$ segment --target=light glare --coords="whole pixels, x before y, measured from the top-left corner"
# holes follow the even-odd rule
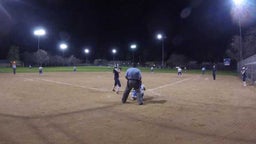
[[[117,52],[116,49],[113,49],[112,52],[114,54]]]
[[[90,51],[89,50],[89,49],[86,48],[84,51],[87,55]]]
[[[163,37],[161,34],[158,34],[157,37],[157,39],[161,40]]]
[[[62,43],[61,45],[60,43],[60,48],[63,50],[67,49],[68,45],[67,47],[67,44]]]
[[[42,36],[46,34],[46,31],[43,29],[37,29],[34,31],[34,35],[38,36]]]
[[[136,49],[137,48],[136,44],[132,44],[131,47],[132,49]]]
[[[244,0],[233,0],[234,4],[238,6],[243,4],[244,2]]]

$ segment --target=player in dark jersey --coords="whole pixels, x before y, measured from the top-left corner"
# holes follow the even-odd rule
[[[119,81],[120,67],[119,69],[116,65],[113,70],[114,78],[114,85],[112,91],[116,92],[118,95],[119,91],[119,90],[121,86],[120,79]]]
[[[247,67],[243,66],[241,72],[243,83],[244,86],[246,86],[247,70]]]

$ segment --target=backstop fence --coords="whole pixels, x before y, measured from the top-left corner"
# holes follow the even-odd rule
[[[252,84],[256,84],[256,54],[243,60],[239,62],[238,61],[237,70],[240,74],[240,72],[243,66],[247,67],[248,68],[247,73],[247,78],[251,83]]]

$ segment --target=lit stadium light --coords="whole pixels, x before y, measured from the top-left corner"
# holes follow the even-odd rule
[[[86,60],[86,65],[88,62],[88,56],[87,56],[90,52],[91,51],[87,48],[84,49]]]
[[[245,1],[246,0],[233,0],[234,4],[237,6],[238,6],[242,5]]]
[[[68,45],[64,43],[61,43],[60,45],[60,49],[64,50],[68,48]]]
[[[137,47],[137,45],[136,44],[132,44],[130,47],[133,51],[132,50],[133,58],[133,65],[134,63],[134,51]]]
[[[137,47],[137,45],[136,44],[132,44],[130,47],[132,48],[130,49],[136,49]]]
[[[40,48],[40,37],[46,35],[46,33],[45,29],[41,28],[38,28],[34,30],[34,35],[38,37],[38,51]]]
[[[247,11],[246,13],[247,9],[248,5],[247,6],[247,1],[245,0],[233,0],[233,3],[234,5],[232,9],[233,13],[233,19],[238,22],[239,28],[239,34],[240,38],[239,47],[239,56],[241,61],[243,59],[243,55],[242,50],[243,49],[242,44],[242,24],[245,24],[248,19],[247,17],[246,19]]]
[[[115,59],[115,55],[117,52],[117,50],[116,49],[112,49],[113,58],[113,62]]]
[[[166,37],[161,34],[157,34],[157,36],[156,36],[158,40],[161,40],[162,42],[162,62],[161,66],[163,69],[164,65],[164,40]]]
[[[84,50],[85,54],[89,54],[90,52],[91,51],[87,48]]]
[[[157,34],[157,39],[161,40],[163,38],[162,34]]]
[[[59,46],[62,51],[63,55],[64,58],[64,52],[68,47],[69,46],[65,43],[61,43]]]
[[[39,29],[34,30],[34,35],[39,36],[43,36],[47,33],[46,32],[43,28],[39,28]]]
[[[115,54],[117,53],[117,50],[116,49],[112,49],[112,53]]]

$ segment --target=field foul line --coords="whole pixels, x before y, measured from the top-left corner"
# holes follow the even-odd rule
[[[58,84],[70,86],[82,88],[96,91],[105,92],[109,92],[109,90],[96,88],[92,88],[79,85],[73,84],[68,83],[64,82],[57,81],[45,79],[39,78],[36,79],[41,80],[47,82]],[[192,78],[188,78],[180,81],[177,81],[173,83],[163,85],[155,88],[149,89],[147,91],[152,93],[158,96],[161,96],[161,94],[154,92],[155,90],[163,88],[170,86],[171,86],[187,81],[192,79]],[[33,79],[28,78],[24,78],[25,81],[33,81]],[[194,80],[199,79],[197,78],[199,77],[193,79]]]
[[[71,86],[76,87],[87,89],[96,91],[105,92],[111,92],[108,90],[100,89],[96,88],[92,88],[79,85],[73,84],[68,83],[64,82],[57,81],[44,79],[40,78],[37,78],[40,80],[52,83],[54,83],[58,84]]]
[[[191,80],[191,78],[189,78],[179,81],[177,81],[173,83],[163,85],[152,89],[148,89],[148,91],[152,91],[163,88],[170,86],[171,86],[181,83],[185,81]]]
[[[163,85],[155,88],[149,89],[147,91],[152,93],[153,94],[159,96],[163,96],[159,93],[155,92],[155,90],[163,88],[170,86],[172,86],[183,82],[193,79],[191,80],[196,80],[200,78],[200,76],[198,76],[196,77],[192,79],[193,78],[189,78],[179,81],[177,81],[173,83]]]
[[[24,81],[33,81],[33,79],[29,78],[24,78]]]

